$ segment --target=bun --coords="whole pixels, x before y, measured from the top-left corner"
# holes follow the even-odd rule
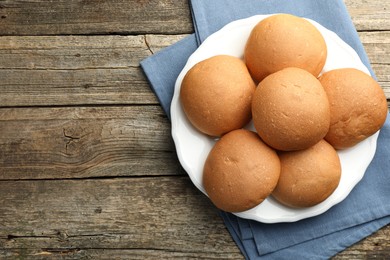
[[[246,45],[244,55],[247,66],[252,76],[258,81],[260,81],[270,74],[287,67],[298,67],[306,70],[316,77],[320,74],[326,61],[327,53],[327,48],[326,43],[322,35],[315,26],[308,21],[302,18],[287,14],[277,14],[264,19],[257,24],[252,30]]]
[[[247,210],[256,206],[262,202],[266,197],[270,195],[277,183],[280,172],[280,161],[275,151],[262,142],[256,133],[243,129],[231,131],[222,137],[215,145],[210,152],[204,165],[203,180],[203,184],[207,194],[216,207],[228,212],[239,212]]]
[[[323,74],[320,78],[320,80],[327,94],[330,103],[331,119],[330,129],[325,138],[327,141],[337,149],[341,149],[350,147],[370,136],[379,130],[385,122],[387,115],[387,102],[385,94],[379,84],[369,75],[359,70],[350,68],[331,70]]]
[[[328,131],[330,122],[330,114],[329,103],[325,92],[319,81],[312,75],[306,71],[298,68],[287,68],[270,75],[261,82],[258,86],[253,97],[252,104],[252,113],[254,125],[260,137],[270,146],[278,150],[288,151],[304,149],[309,147],[320,141],[325,136]]]
[[[336,150],[329,144],[325,140],[321,140],[319,143],[305,150],[290,152],[281,152],[279,156],[281,164],[281,174],[277,185],[272,194],[280,203],[293,207],[308,207],[313,206],[323,201],[331,195],[338,186],[341,176],[341,164]]]
[[[206,134],[212,136],[219,136],[233,130],[241,128],[249,122],[251,118],[251,100],[256,87],[244,63],[241,59],[232,56],[224,55],[218,55],[199,62],[188,71],[182,82],[180,93],[180,98],[183,109],[187,117],[194,127]]]

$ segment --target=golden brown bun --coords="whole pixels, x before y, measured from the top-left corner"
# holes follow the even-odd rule
[[[259,22],[252,31],[246,45],[244,55],[245,61],[252,76],[258,81],[260,81],[270,74],[287,67],[296,67],[304,69],[308,71],[316,77],[317,77],[322,70],[326,61],[327,53],[327,47],[324,38],[317,28],[308,21],[302,18],[287,14],[277,14],[269,17]]]
[[[291,152],[281,152],[279,156],[281,164],[281,174],[277,185],[272,194],[280,203],[293,207],[308,207],[313,206],[323,201],[331,195],[338,186],[341,176],[341,164],[336,150],[328,143],[324,140],[307,149]]]
[[[327,94],[330,103],[331,117],[331,122],[329,131],[325,138],[327,141],[337,149],[341,149],[350,147],[370,136],[379,130],[385,122],[387,114],[387,103],[385,95],[379,84],[370,76],[360,70],[349,68],[332,70],[324,74],[319,78]]]
[[[183,109],[187,117],[194,127],[206,134],[212,136],[219,136],[232,130],[241,128],[249,122],[251,118],[251,100],[256,87],[244,63],[241,59],[231,56],[223,55],[219,55],[207,59],[198,63],[189,70],[185,76],[182,82],[180,94],[180,98]]]
[[[256,133],[243,129],[239,129],[226,134],[218,141],[210,152],[204,165],[203,180],[204,187],[211,201],[220,209],[230,212],[239,212],[247,210],[256,206],[262,202],[266,197],[270,195],[277,183],[280,172],[280,164],[279,159],[275,151],[262,142]]]
[[[252,104],[252,113],[254,125],[259,135],[267,144],[276,149],[286,151],[305,149],[313,145],[322,139],[326,134],[329,128],[330,120],[330,114],[329,103],[325,92],[319,81],[312,75],[306,71],[298,68],[287,68],[267,76],[258,86],[253,97]]]

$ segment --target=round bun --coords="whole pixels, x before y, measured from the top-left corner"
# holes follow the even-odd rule
[[[275,151],[262,142],[256,133],[243,129],[239,129],[228,133],[222,137],[215,145],[210,152],[205,162],[203,176],[203,184],[207,194],[216,207],[228,212],[239,212],[247,210],[256,206],[262,202],[266,197],[270,195],[277,183],[280,172],[280,161]]]
[[[341,176],[341,164],[336,150],[328,143],[324,140],[322,140],[310,148],[304,150],[291,152],[281,152],[279,156],[281,164],[281,174],[277,185],[272,194],[274,198],[283,204],[292,207],[309,207],[320,203],[330,196],[338,186]]]
[[[325,40],[319,30],[312,24],[308,21],[302,18],[287,14],[278,14],[269,17],[259,22],[252,31],[246,45],[244,55],[247,66],[250,72],[255,79],[260,81],[270,74],[287,67],[296,67],[304,69],[308,71],[316,77],[320,74],[326,61],[327,53],[327,48]]]
[[[320,80],[328,96],[331,113],[331,122],[329,131],[325,138],[327,141],[337,149],[341,149],[350,147],[370,136],[379,130],[385,122],[387,115],[387,102],[384,92],[378,83],[369,75],[359,70],[350,68],[332,70],[323,74],[320,78]]]
[[[180,93],[180,98],[183,109],[187,117],[195,128],[204,133],[211,136],[219,136],[233,130],[241,128],[249,122],[251,118],[251,100],[256,87],[244,63],[241,59],[232,56],[224,55],[218,55],[199,62],[189,70],[182,81]]]
[[[252,114],[254,125],[259,135],[269,145],[278,150],[288,151],[304,149],[309,147],[320,141],[325,136],[328,131],[330,122],[330,114],[329,103],[325,92],[319,81],[311,74],[303,69],[295,68],[287,68],[267,76],[258,86],[253,97],[252,104]]]

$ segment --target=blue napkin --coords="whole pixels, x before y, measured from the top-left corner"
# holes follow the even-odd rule
[[[231,235],[244,255],[248,259],[327,259],[374,232],[390,222],[390,205],[388,201],[390,197],[390,146],[390,122],[389,116],[378,138],[377,152],[364,177],[344,201],[332,208],[322,215],[292,223],[266,224],[240,218],[225,212],[220,213]],[[194,52],[204,39],[231,21],[252,16],[257,14],[288,13],[312,19],[335,32],[356,51],[375,78],[366,54],[344,4],[342,0],[298,0],[294,1],[276,0],[215,0],[211,1],[199,0],[191,0],[190,4],[195,32],[177,43],[142,61],[141,65],[147,77],[165,112],[170,116],[170,102],[172,98],[176,78],[184,66],[189,56]]]

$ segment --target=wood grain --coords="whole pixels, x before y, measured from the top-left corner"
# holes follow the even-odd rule
[[[376,0],[368,2],[364,0],[343,0],[353,21],[357,30],[360,31],[372,31],[379,30],[381,31],[386,30],[390,30],[390,23],[388,22],[390,19],[390,1],[384,1]]]
[[[4,250],[0,250],[0,255],[2,255],[8,259],[32,259],[36,260],[59,259],[97,259],[110,260],[114,259],[117,260],[121,259],[125,260],[132,259],[139,260],[172,259],[232,259],[244,259],[241,253],[237,252],[227,252],[223,251],[219,252],[180,252],[168,250],[156,249],[97,249],[61,248],[56,249],[50,248],[39,250],[17,250],[10,249]]]
[[[125,106],[123,107],[88,107],[42,108],[20,108],[0,109],[0,179],[40,179],[100,177],[170,175],[185,174],[178,163],[170,131],[170,125],[162,110],[157,106]]]
[[[151,90],[139,66],[139,62],[151,54],[145,42],[145,36],[51,36],[33,37],[29,36],[23,37],[0,37],[0,76],[1,80],[0,89],[0,106],[32,106],[65,105],[108,104],[157,104],[158,102]]]
[[[359,37],[363,44],[368,57],[377,79],[382,88],[383,89],[388,100],[390,99],[390,31],[377,31],[375,32],[359,32]]]
[[[145,33],[160,34],[172,34],[189,33],[193,31],[192,23],[189,10],[188,1],[182,0],[165,0],[161,1],[153,0],[122,0],[114,1],[68,0],[54,1],[35,0],[23,1],[3,0],[0,4],[0,35],[55,35],[78,34],[141,34]],[[390,30],[390,10],[388,2],[380,0],[372,0],[369,5],[363,0],[345,0],[346,5],[358,30]]]
[[[95,1],[89,0],[62,0],[56,1],[34,0],[23,1],[7,0],[0,1],[0,35],[60,35],[91,34],[95,35],[100,34],[124,34],[165,33],[169,34],[188,33],[192,32],[192,26],[190,14],[187,1],[181,0],[112,0],[108,1],[100,0]]]
[[[180,177],[127,178],[83,180],[0,181],[0,189],[2,193],[0,208],[0,217],[2,221],[0,227],[0,256],[18,256],[40,258],[59,255],[71,257],[88,256],[100,254],[108,258],[112,256],[125,257],[160,257],[179,258],[184,257],[230,259],[242,259],[238,249],[230,237],[215,208],[204,195],[197,190],[186,176]],[[381,257],[388,253],[389,245],[390,225],[346,251],[333,259],[365,259],[369,257]]]
[[[238,257],[239,253],[216,210],[205,196],[195,188],[187,177],[152,177],[150,178],[124,178],[97,180],[15,181],[0,181],[0,189],[2,193],[0,208],[0,248],[7,249],[6,254],[23,253],[22,249],[42,249],[34,254],[54,253],[63,249],[65,254],[74,254],[76,250],[95,249],[124,249],[121,255],[130,250],[139,250],[160,256],[174,255],[179,256],[199,256]]]

